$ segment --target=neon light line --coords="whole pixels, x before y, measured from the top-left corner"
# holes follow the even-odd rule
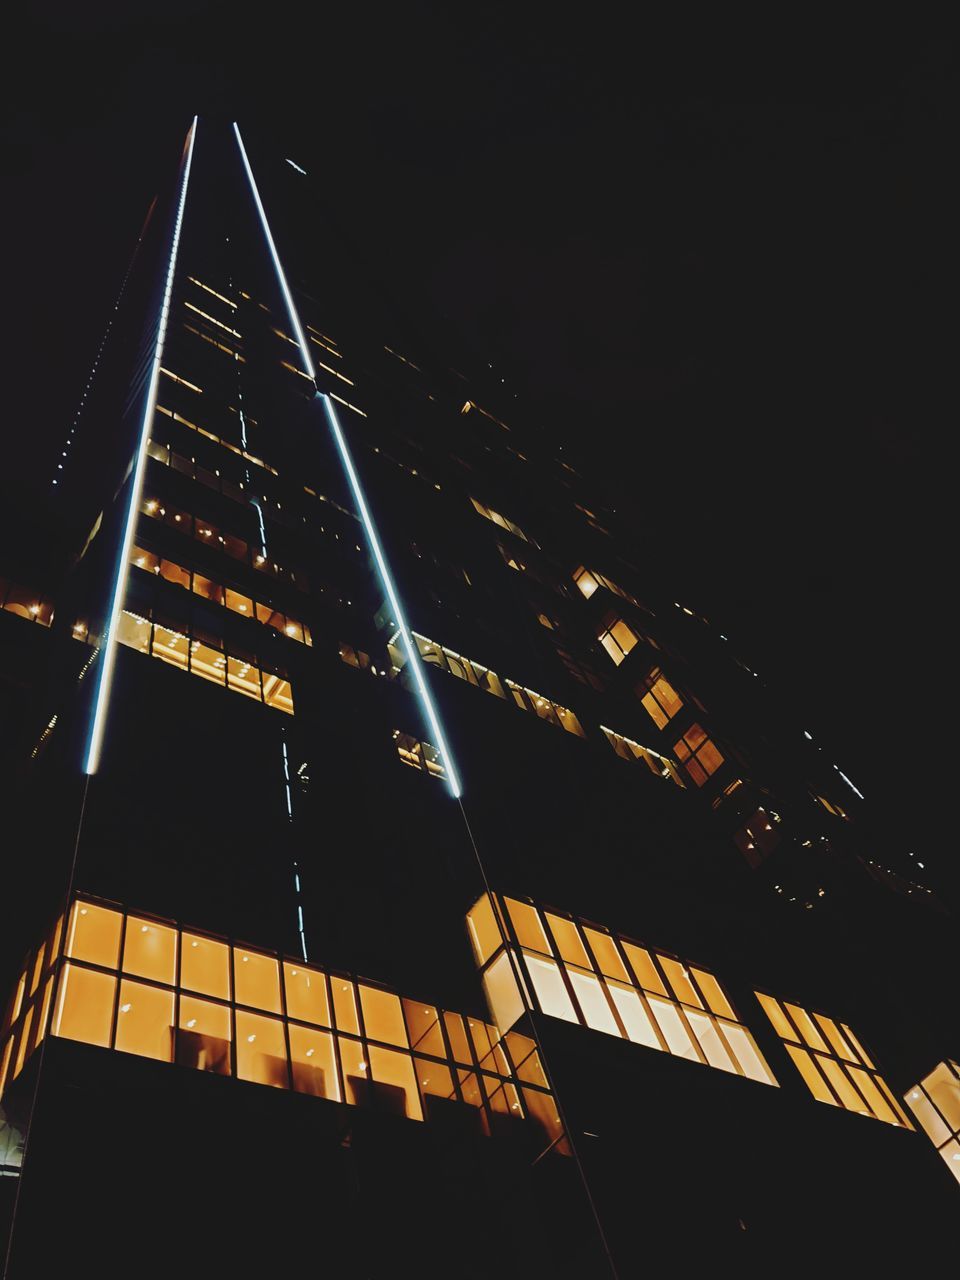
[[[422,660],[412,638],[393,580],[353,459],[330,396],[317,387],[317,397],[321,400],[332,433],[389,603],[413,674],[421,705],[433,736],[432,740],[438,749],[446,768],[446,781],[450,794],[456,799],[462,795],[461,784],[424,676]],[[317,377],[293,298],[289,288],[237,124],[233,128],[292,326],[297,335],[303,362],[310,378],[316,383]]]
[[[99,766],[116,657],[117,628],[129,576],[129,563],[142,493],[150,431],[156,404],[160,370],[169,317],[179,244],[198,123],[195,115],[188,135],[179,202],[175,222],[163,298],[160,310],[151,374],[140,431],[116,575],[110,603],[105,634],[101,644],[102,658],[97,680],[93,718],[83,770],[88,775],[94,774]]]

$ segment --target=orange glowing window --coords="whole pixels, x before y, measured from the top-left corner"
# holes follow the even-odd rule
[[[182,995],[180,1002],[179,1024],[176,1039],[176,1060],[178,1064],[222,1075],[231,1075],[230,1051],[232,1038],[230,1010],[224,1006]]]
[[[229,950],[225,944],[199,935],[183,933],[181,943],[181,960],[180,985],[185,989],[225,999],[230,997]]]
[[[236,1053],[238,1078],[281,1088],[288,1088],[287,1057],[283,1023],[279,1020],[237,1010],[236,1016]]]
[[[301,965],[284,962],[284,980],[288,1015],[292,1018],[322,1026],[331,1026],[325,974]]]
[[[684,704],[683,700],[665,677],[659,667],[655,667],[637,687],[637,692],[645,709],[658,728],[663,729],[667,724],[682,708]]]
[[[391,1102],[403,1094],[403,1112],[409,1119],[422,1120],[423,1114],[411,1057],[406,1054],[372,1045],[368,1048],[370,1069],[373,1081],[380,1087],[378,1100],[385,1095]]]
[[[168,1062],[173,1059],[174,993],[145,984],[121,979],[115,1048],[121,1051]]]
[[[365,1035],[371,1039],[406,1048],[408,1044],[399,998],[395,995],[372,987],[361,985],[359,988]]]
[[[76,902],[72,908],[70,926],[68,933],[67,955],[73,958],[87,961],[107,968],[116,969],[118,965],[122,918],[120,913],[91,903]]]
[[[339,1101],[341,1096],[333,1043],[333,1036],[329,1033],[290,1024],[289,1030],[291,1063],[294,1089],[298,1092]]]
[[[275,1013],[281,1013],[279,967],[277,959],[264,954],[239,948],[234,948],[234,997],[236,1002]]]
[[[419,1052],[437,1057],[446,1057],[447,1053],[437,1010],[431,1006],[427,1006],[415,1001],[404,999],[403,1003],[404,1013],[411,1047]]]
[[[74,965],[65,964],[60,977],[53,1027],[53,1035],[109,1048],[113,1016],[114,1000],[116,992],[116,978]]]
[[[724,762],[724,758],[699,724],[695,724],[673,745],[676,754],[697,786],[702,786],[707,780]]]
[[[148,920],[129,915],[124,940],[123,971],[170,985],[175,983],[177,930]]]
[[[615,619],[602,630],[598,636],[599,641],[611,659],[616,665],[620,665],[636,645],[639,637],[623,619]]]
[[[330,976],[331,988],[337,1029],[359,1035],[359,1022],[357,1013],[355,989],[353,984],[347,980],[336,976]]]

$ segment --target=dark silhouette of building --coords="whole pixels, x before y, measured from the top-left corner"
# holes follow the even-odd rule
[[[305,1266],[362,1276],[633,1276],[666,1264],[672,1273],[875,1264],[947,1248],[960,1168],[960,1091],[950,915],[884,839],[853,783],[711,623],[677,597],[683,568],[665,564],[666,529],[632,540],[542,424],[520,424],[495,370],[467,380],[438,335],[409,349],[397,319],[326,227],[322,204],[335,183],[261,147],[254,167],[237,127],[203,119],[191,126],[175,180],[151,210],[85,405],[58,460],[41,516],[8,544],[0,593],[6,906],[0,969],[11,995],[0,1031],[0,1193],[11,1227],[6,1276],[255,1274]],[[677,483],[657,470],[655,448],[636,490]]]

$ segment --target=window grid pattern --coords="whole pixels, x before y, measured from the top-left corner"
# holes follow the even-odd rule
[[[596,591],[601,586],[638,608],[644,608],[633,596],[607,577],[595,570],[589,570],[583,566],[579,566],[572,575],[575,584],[583,596],[589,599]]]
[[[407,765],[441,779],[446,775],[438,749],[430,743],[421,741],[395,728],[393,738],[400,760]]]
[[[468,914],[469,931],[491,1010],[503,1031],[530,1009],[771,1085],[778,1084],[746,1026],[742,1023],[716,977],[704,968],[689,965],[577,918],[497,894],[481,897]]]
[[[119,643],[164,662],[288,714],[295,714],[290,680],[250,654],[230,646],[225,649],[223,640],[205,631],[179,623],[156,621],[126,608],[120,615],[117,637]]]
[[[860,1041],[849,1027],[828,1016],[757,991],[757,998],[810,1091],[817,1100],[909,1129],[914,1128]]]
[[[627,737],[601,725],[600,727],[614,751],[622,758],[632,762],[640,760],[658,777],[670,780],[682,789],[686,786],[674,762],[652,749],[644,746]]]
[[[579,737],[586,736],[578,718],[573,711],[530,689],[507,679],[502,679],[494,672],[413,631],[413,636],[423,661],[429,665],[437,667],[506,701],[510,697],[521,709],[532,712],[540,718]],[[388,646],[394,673],[398,674],[406,663],[405,655],[392,640]]]
[[[960,1064],[949,1059],[940,1064],[904,1095],[904,1099],[922,1129],[934,1144],[954,1178],[960,1183]]]
[[[287,637],[310,646],[313,642],[309,627],[296,618],[275,609],[272,605],[253,599],[244,593],[205,576],[188,567],[162,557],[139,545],[133,545],[130,558],[133,566],[192,592],[215,604],[223,606],[249,619],[257,621]]]
[[[0,1032],[0,1097],[47,1033],[170,1063],[423,1121],[447,1102],[475,1108],[482,1130],[490,1135],[510,1120],[529,1119],[542,1128],[549,1149],[567,1154],[566,1138],[533,1040],[516,1032],[505,1037],[491,1024],[400,996],[381,986],[189,929],[79,897],[72,905],[65,932],[61,923],[26,961]]]
[[[691,778],[698,787],[704,785],[708,779],[724,762],[724,758],[713,742],[699,724],[694,724],[674,745],[675,752]]]
[[[623,619],[614,617],[608,621],[598,635],[598,640],[615,665],[620,665],[637,644],[639,637]]]
[[[638,687],[641,703],[659,730],[664,729],[669,722],[682,708],[684,704],[683,700],[664,676],[660,668],[656,666],[648,675],[645,681]]]

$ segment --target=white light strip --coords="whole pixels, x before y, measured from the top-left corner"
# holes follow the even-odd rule
[[[462,793],[459,778],[445,739],[434,704],[424,677],[422,662],[401,607],[389,568],[347,443],[330,396],[318,389],[317,394],[323,404],[373,556],[412,670],[423,710],[433,735],[432,740],[438,749],[446,768],[446,782],[451,795],[458,799]],[[311,379],[316,380],[316,375],[293,299],[290,292],[242,141],[238,126],[235,122],[233,127],[292,326],[298,338],[302,359]]]
[[[175,221],[163,298],[161,305],[151,374],[137,448],[120,552],[104,637],[101,643],[101,665],[98,675],[92,724],[83,769],[87,775],[94,774],[99,766],[116,657],[116,634],[129,576],[129,563],[142,493],[150,431],[156,404],[158,384],[169,315],[180,237],[196,137],[198,120],[195,116],[188,135],[179,202]]]
[[[413,640],[398,599],[386,560],[356,472],[351,454],[338,420],[335,408],[329,396],[319,393],[345,469],[357,507],[364,525],[370,547],[379,570],[382,582],[414,676],[421,702],[437,746],[446,766],[448,787],[452,796],[459,797],[462,793],[458,776],[424,677],[422,660]]]
[[[273,261],[278,280],[280,284],[290,321],[295,331],[307,371],[311,379],[316,379],[316,373],[309,354],[306,342],[292,296],[288,287],[256,183],[249,162],[238,126],[235,122],[233,127],[243,163]]]

